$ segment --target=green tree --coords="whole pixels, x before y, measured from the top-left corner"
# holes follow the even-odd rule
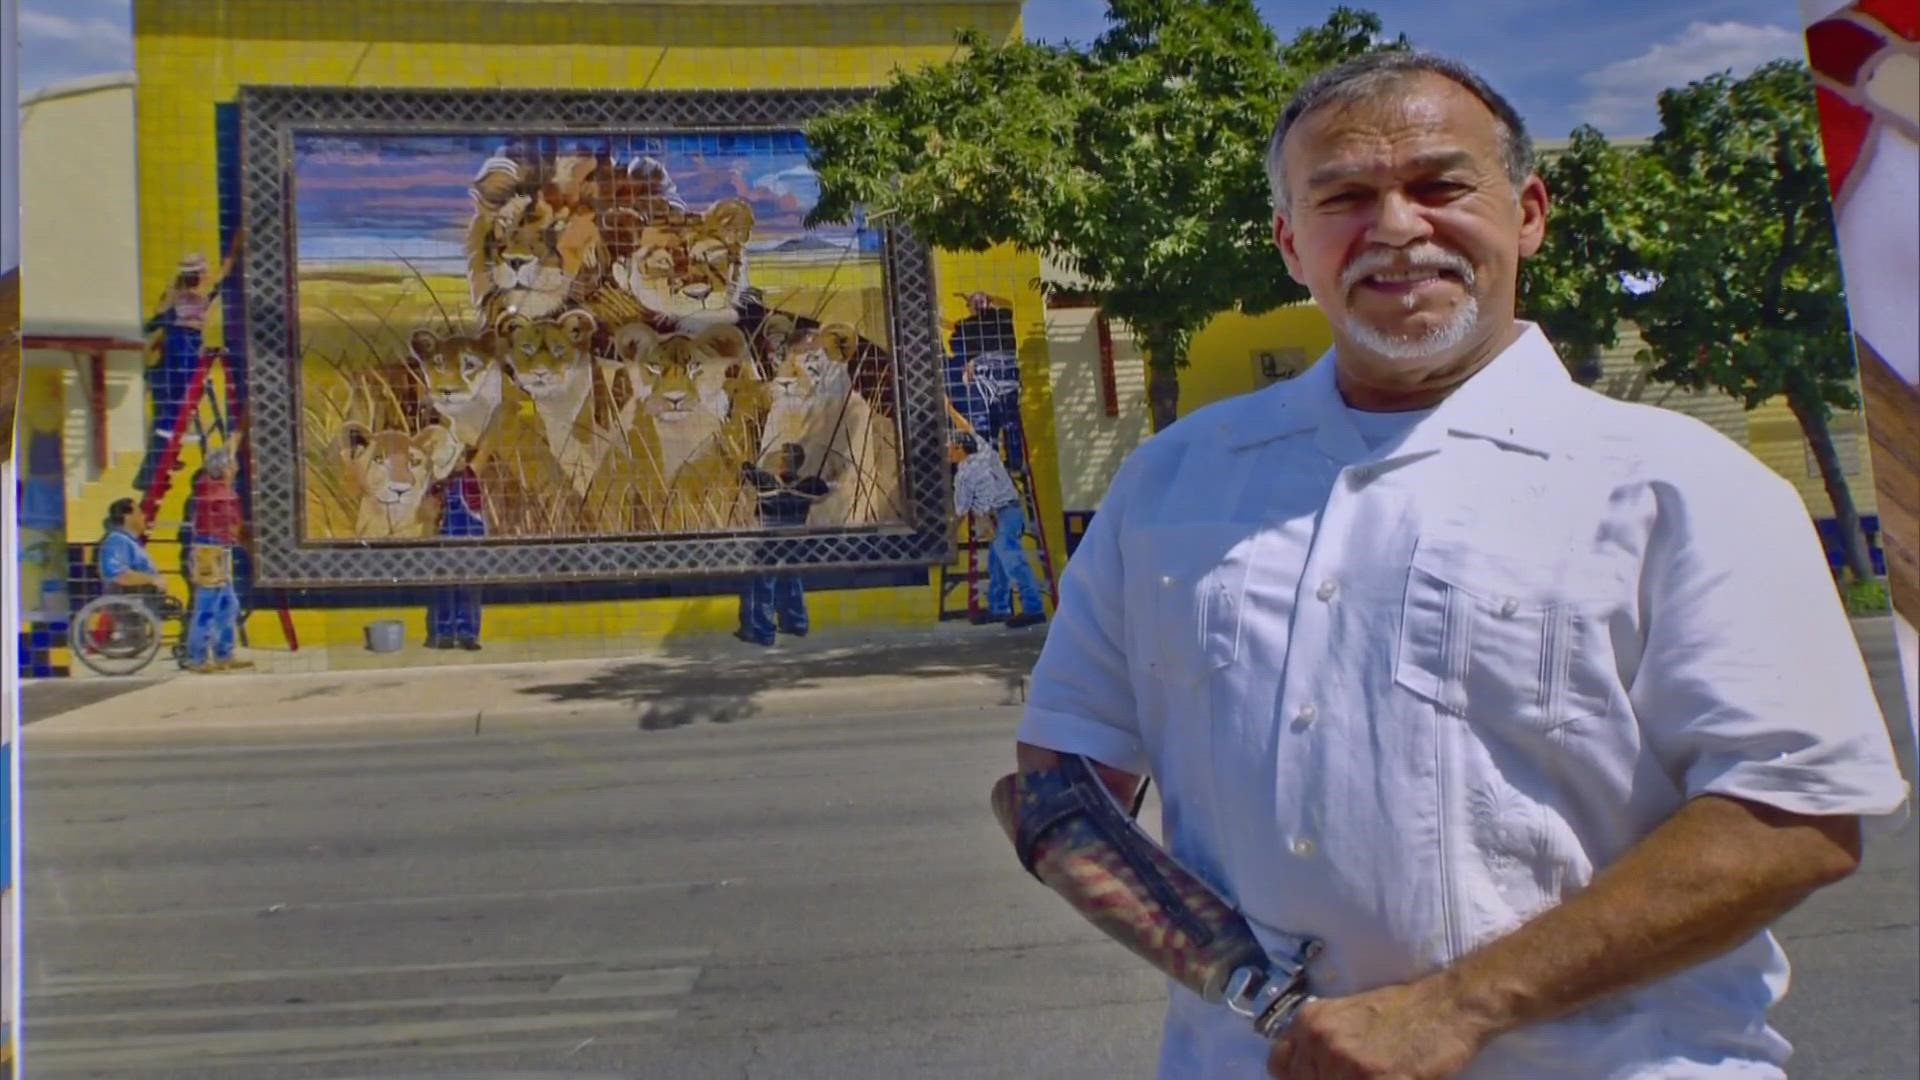
[[[1874,578],[1855,505],[1829,427],[1833,409],[1858,409],[1855,369],[1811,80],[1804,63],[1783,60],[1768,64],[1739,79],[1723,73],[1660,94],[1661,129],[1633,172],[1646,217],[1634,260],[1657,278],[1659,285],[1626,305],[1648,345],[1655,378],[1689,388],[1715,387],[1742,399],[1749,409],[1777,396],[1784,397],[1810,445],[1841,530],[1847,566],[1858,581]]]
[[[872,99],[812,122],[806,131],[823,192],[810,221],[845,221],[863,204],[871,220],[893,217],[939,248],[976,252],[1004,243],[1052,255],[1079,278],[1106,312],[1130,325],[1145,347],[1150,372],[1148,394],[1156,430],[1177,416],[1178,378],[1192,336],[1224,310],[1261,312],[1306,295],[1289,277],[1271,238],[1272,210],[1264,168],[1266,138],[1286,96],[1316,69],[1379,45],[1379,18],[1343,7],[1283,48],[1248,0],[1110,0],[1107,30],[1086,52],[1024,41],[993,45],[975,32],[961,35],[962,53],[949,63],[896,74]]]
[[[1573,375],[1585,386],[1599,379],[1601,351],[1619,344],[1618,329],[1633,299],[1624,275],[1639,270],[1636,253],[1646,218],[1634,181],[1632,157],[1611,145],[1599,130],[1585,125],[1575,130],[1566,149],[1541,156],[1537,170],[1550,194],[1547,235],[1540,251],[1522,265],[1520,306],[1524,316],[1540,325]]]

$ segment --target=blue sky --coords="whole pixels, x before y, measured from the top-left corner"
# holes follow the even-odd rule
[[[312,134],[295,137],[294,178],[297,235],[303,260],[387,259],[395,252],[417,261],[461,263],[465,231],[473,213],[468,184],[485,158],[503,148],[501,139],[489,136],[342,136]],[[817,180],[806,165],[801,135],[753,134],[539,139],[540,150],[547,154],[579,149],[596,150],[623,162],[643,153],[659,158],[688,204],[700,210],[728,197],[746,198],[755,211],[754,243],[768,244],[805,233],[801,221],[817,200]],[[845,227],[828,227],[814,232],[845,241],[852,235]]]
[[[1727,68],[1741,73],[1771,58],[1803,55],[1794,0],[1406,0],[1352,0],[1381,14],[1389,33],[1405,32],[1417,45],[1456,56],[1481,69],[1518,107],[1539,137],[1563,136],[1580,122],[1592,122],[1614,136],[1649,134],[1658,126],[1653,103],[1658,90]],[[21,0],[23,94],[65,79],[131,68],[128,0]],[[1102,30],[1106,0],[1027,0],[1027,30],[1034,39],[1088,41]],[[1333,4],[1259,0],[1261,11],[1282,36],[1322,21]]]

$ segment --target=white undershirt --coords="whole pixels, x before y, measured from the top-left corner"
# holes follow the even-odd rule
[[[1360,410],[1348,407],[1346,411],[1350,420],[1371,452],[1401,440],[1424,420],[1434,414],[1435,408],[1394,412],[1377,412]]]

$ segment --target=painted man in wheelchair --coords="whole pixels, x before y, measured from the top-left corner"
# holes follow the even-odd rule
[[[123,498],[113,502],[103,523],[104,533],[97,552],[97,566],[106,594],[131,596],[141,599],[158,619],[166,619],[180,615],[180,605],[166,594],[162,578],[140,538],[147,526],[147,520],[139,504],[133,498]]]

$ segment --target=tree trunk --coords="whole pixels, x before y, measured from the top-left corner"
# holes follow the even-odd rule
[[[1826,410],[1818,400],[1806,401],[1801,397],[1810,391],[1788,392],[1788,402],[1812,450],[1837,520],[1845,563],[1856,581],[1873,581],[1876,577],[1859,519],[1831,433]]]
[[[1179,384],[1177,374],[1170,365],[1163,365],[1150,362],[1147,394],[1153,428],[1156,432],[1163,430],[1176,421],[1178,415]]]
[[[1156,432],[1166,429],[1178,419],[1179,385],[1177,371],[1179,357],[1174,336],[1148,332],[1145,336],[1148,381],[1147,394],[1153,428]]]

